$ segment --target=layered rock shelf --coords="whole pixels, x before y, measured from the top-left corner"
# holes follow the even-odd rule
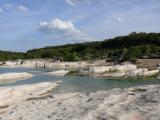
[[[89,71],[90,75],[97,76],[112,77],[135,77],[140,76],[145,77],[152,76],[158,74],[159,74],[159,70],[158,68],[154,70],[149,70],[146,68],[137,68],[137,66],[133,64],[123,64],[125,65],[121,65],[105,66],[94,66],[89,68]]]
[[[27,60],[11,61],[7,61],[2,65],[0,66],[9,67],[34,67],[45,68],[49,68],[62,69],[69,68],[67,69],[72,68],[70,69],[77,68],[81,68],[86,67],[88,66],[88,62],[80,62],[82,61],[78,62],[62,62],[58,61],[46,60],[40,60],[36,59],[38,60]]]
[[[27,78],[31,78],[35,75],[25,72],[20,72],[22,73],[6,73],[0,74],[0,82],[13,82],[18,80],[22,80]]]
[[[65,76],[68,72],[69,74],[69,70],[56,70],[58,71],[54,71],[46,73],[46,74],[56,76]]]
[[[26,100],[27,99],[35,97],[39,97],[44,96],[50,91],[57,86],[57,83],[47,82],[43,82],[45,83],[40,83],[24,85],[15,86],[1,87],[0,88],[0,108],[4,106],[7,106],[12,104],[15,103]]]
[[[1,120],[159,120],[160,118],[159,111],[160,113],[160,85],[151,85],[145,86],[134,87],[126,89],[115,89],[108,91],[99,91],[95,93],[74,93],[58,94],[50,93],[48,97],[42,99],[38,98],[27,99],[26,101],[19,102],[12,105],[6,108],[0,108],[5,111],[0,113]]]

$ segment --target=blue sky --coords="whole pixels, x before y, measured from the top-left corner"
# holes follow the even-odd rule
[[[128,34],[133,31],[142,32],[160,32],[160,0],[0,0],[0,50],[25,51],[29,49],[62,44],[83,42],[87,41],[102,40],[120,35],[124,35]]]

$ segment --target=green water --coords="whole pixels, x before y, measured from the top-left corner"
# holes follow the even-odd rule
[[[35,75],[34,77],[29,79],[18,81],[14,83],[0,83],[0,87],[5,86],[13,86],[27,84],[37,83],[41,82],[45,82],[61,80],[62,82],[59,86],[54,89],[55,94],[56,93],[60,93],[77,92],[94,92],[100,90],[109,90],[115,88],[125,88],[133,86],[142,85],[160,84],[160,80],[152,79],[154,80],[133,80],[129,79],[123,80],[113,80],[105,78],[101,78],[85,77],[68,77],[70,76],[64,77],[59,77],[43,74],[50,70],[39,69],[25,68],[0,68],[0,73],[13,72],[27,72],[31,73]]]

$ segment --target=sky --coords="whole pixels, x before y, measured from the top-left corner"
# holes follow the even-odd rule
[[[0,0],[0,50],[19,51],[23,52],[35,48],[39,48],[47,46],[63,45],[64,44],[103,40],[108,38],[112,38],[121,35],[126,35],[132,32],[160,32],[160,0]]]

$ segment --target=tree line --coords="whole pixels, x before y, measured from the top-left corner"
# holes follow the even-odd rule
[[[55,46],[51,46],[43,48],[30,50],[25,53],[5,52],[0,51],[0,60],[6,60],[25,59],[49,58],[55,60],[68,61],[74,61],[87,60],[104,59],[112,61],[127,61],[125,60],[133,61],[137,59],[138,58],[160,58],[160,33],[139,33],[133,32],[126,36],[121,36],[110,39],[107,39],[103,41],[89,42],[83,43],[71,44]]]

